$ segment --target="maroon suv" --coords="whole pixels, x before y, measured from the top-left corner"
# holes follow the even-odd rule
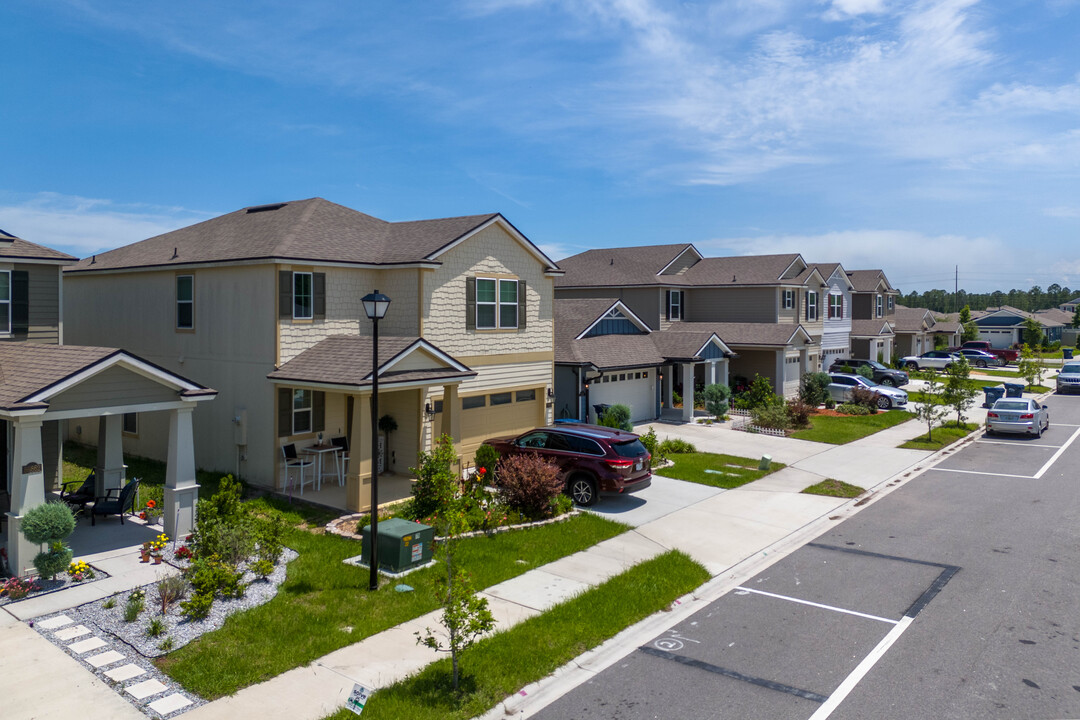
[[[636,434],[607,427],[574,423],[568,423],[534,429],[515,437],[495,438],[484,441],[503,455],[510,454],[535,453],[558,464],[568,493],[575,503],[582,506],[591,506],[596,502],[599,491],[630,493],[649,487],[651,483],[651,456]]]

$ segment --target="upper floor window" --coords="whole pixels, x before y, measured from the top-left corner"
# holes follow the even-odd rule
[[[838,294],[829,294],[829,319],[843,319],[843,296]]]
[[[795,305],[795,289],[785,289],[783,296],[783,309],[793,309]]]
[[[317,272],[282,270],[279,274],[279,296],[278,301],[279,317],[283,319],[291,318],[301,320],[320,319],[325,318],[326,294],[326,274]]]
[[[879,294],[876,297],[876,317],[881,318],[883,315],[883,296]]]
[[[806,317],[808,321],[815,321],[818,319],[817,292],[811,291],[806,292]]]
[[[293,319],[313,319],[313,272],[293,272]]]
[[[194,329],[194,280],[193,275],[177,275],[176,280],[176,329]]]
[[[679,290],[669,290],[668,295],[667,320],[682,320],[684,317],[684,312],[685,304],[683,291]]]
[[[476,277],[469,279],[467,286],[467,326],[471,329],[517,329],[525,327],[525,283],[517,279]]]
[[[888,303],[888,309],[891,313],[895,308],[895,297],[889,295],[887,305]]]
[[[11,275],[10,271],[0,271],[0,332],[8,334],[11,330]]]

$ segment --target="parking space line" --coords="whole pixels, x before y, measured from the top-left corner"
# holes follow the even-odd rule
[[[814,607],[883,622],[896,625],[899,621],[859,612],[813,602],[797,598],[739,586],[734,590],[763,595]]]
[[[638,651],[660,658],[680,663],[692,667],[778,691],[820,703],[826,702],[828,698],[822,695],[765,679],[750,676],[706,662],[683,656],[648,646],[640,646]]]
[[[1072,435],[1035,475],[1035,479],[1041,478],[1042,476],[1076,439],[1080,434],[1080,428],[1078,428]]]
[[[1002,477],[1025,479],[1038,479],[1038,476],[1027,476],[1011,474],[995,473],[967,470],[955,469],[938,467],[934,467],[930,470],[934,471],[981,475],[985,476]]]
[[[1028,442],[993,441],[989,440],[977,440],[975,444],[983,444],[1006,445],[1017,447],[1030,448],[1058,449],[1062,446],[1035,444]]]

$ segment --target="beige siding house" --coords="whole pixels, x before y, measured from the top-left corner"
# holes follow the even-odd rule
[[[847,271],[852,287],[852,309],[851,354],[852,358],[876,360],[888,364],[896,355],[894,347],[895,335],[892,324],[895,319],[898,291],[892,286],[882,269]]]
[[[312,445],[320,438],[344,438],[351,450],[344,494],[327,502],[356,510],[366,507],[373,457],[383,471],[403,479],[440,434],[448,434],[465,462],[486,436],[518,432],[550,421],[553,381],[553,281],[560,269],[500,214],[390,223],[319,198],[249,208],[86,259],[66,271],[65,310],[74,333],[129,347],[155,362],[221,389],[218,401],[197,412],[199,465],[235,473],[254,484],[285,491],[282,447]],[[379,325],[379,414],[392,416],[398,429],[371,446],[372,323],[365,315],[360,298],[376,290],[392,298],[388,312]],[[158,458],[162,451],[161,428],[140,419],[137,435],[125,439],[132,451]]]

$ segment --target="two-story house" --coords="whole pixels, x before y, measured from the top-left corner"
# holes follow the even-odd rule
[[[852,299],[851,358],[877,360],[884,363],[890,363],[894,355],[893,346],[895,335],[891,323],[895,315],[898,292],[889,282],[881,269],[847,271],[853,287]]]
[[[894,346],[894,357],[915,356],[934,349],[938,341],[948,347],[960,345],[961,324],[950,316],[938,317],[927,308],[910,308],[898,303],[895,306],[895,312],[890,324],[895,335]]]
[[[197,493],[191,431],[192,412],[197,403],[214,398],[214,391],[156,366],[124,350],[107,347],[65,345],[62,268],[75,262],[76,258],[0,231],[0,478],[0,508],[5,531],[0,542],[5,548],[12,573],[26,573],[40,548],[27,542],[18,531],[25,512],[45,501],[49,492],[57,489],[62,478],[62,447],[65,425],[78,434],[94,425],[101,438],[96,466],[96,494],[103,497],[108,489],[120,487],[125,479],[122,448],[124,419],[139,413],[160,418],[170,430],[164,438],[169,450],[165,495],[165,531],[174,537],[191,530]]]
[[[201,466],[234,472],[253,484],[281,490],[287,486],[281,448],[309,446],[322,436],[348,438],[350,449],[344,505],[356,511],[369,505],[372,458],[387,472],[403,477],[440,434],[449,434],[465,461],[486,437],[520,431],[551,421],[553,385],[553,281],[558,267],[500,214],[408,222],[387,222],[318,198],[248,208],[85,259],[67,271],[66,311],[80,338],[95,337],[137,349],[164,367],[173,368],[221,389],[218,402],[199,411],[198,461]],[[393,417],[398,430],[378,436],[383,448],[371,448],[372,328],[360,300],[375,289],[391,298],[389,310],[379,324],[379,415]],[[133,447],[140,454],[158,458],[163,451],[161,427],[141,418]]]
[[[714,335],[730,354],[724,367],[729,375],[714,381],[745,384],[758,374],[771,380],[777,393],[789,396],[796,394],[801,374],[820,367],[820,352],[825,313],[825,278],[798,254],[705,258],[692,244],[681,244],[591,250],[559,261],[565,275],[556,278],[557,303],[565,299],[618,299],[657,336],[653,342],[681,333],[693,333],[696,340]],[[681,362],[670,358],[661,383],[661,404],[666,408],[674,390],[686,397],[693,387],[710,381],[711,366],[696,355]],[[559,408],[567,404],[562,398],[556,398]]]
[[[820,366],[812,369],[828,369],[836,359],[851,357],[852,304],[852,292],[854,288],[847,273],[839,263],[814,264],[818,272],[825,281],[822,302],[824,318],[820,343],[821,347]]]

